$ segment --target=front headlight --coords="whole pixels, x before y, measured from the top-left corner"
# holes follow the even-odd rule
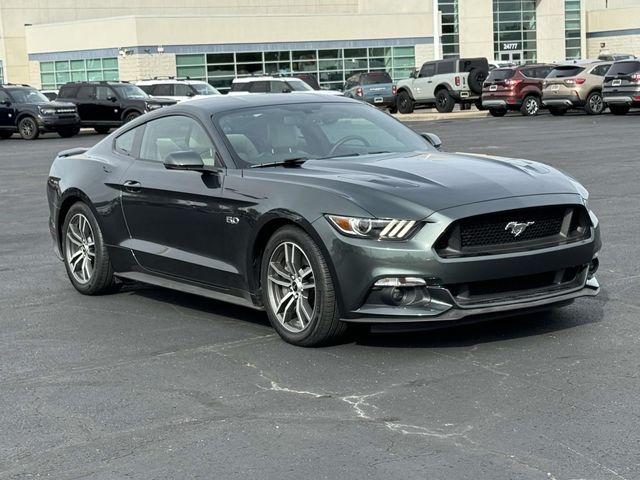
[[[348,236],[360,238],[367,238],[377,240],[405,240],[411,236],[419,227],[419,223],[411,220],[387,219],[378,219],[340,216],[334,215],[325,215],[329,223],[341,233]]]
[[[56,112],[55,108],[39,107],[39,110],[42,115],[54,115]]]
[[[163,106],[159,104],[147,103],[146,105],[146,109],[149,111],[161,108]]]

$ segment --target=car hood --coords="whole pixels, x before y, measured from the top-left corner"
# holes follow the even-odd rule
[[[420,219],[440,210],[473,203],[524,196],[556,194],[586,194],[586,190],[575,180],[554,168],[532,161],[472,154],[453,154],[434,152],[372,156],[352,158],[308,161],[298,168],[272,168],[260,171],[267,175],[300,185],[333,190],[336,194],[349,199],[363,209],[380,218],[396,217],[400,215],[408,219]]]
[[[174,99],[167,98],[161,97],[148,97],[150,98],[144,100],[149,104],[168,105],[173,105],[177,103],[178,103],[178,101]]]
[[[45,101],[41,102],[34,103],[35,105],[42,106],[57,108],[76,108],[76,105],[70,102],[66,102],[54,100],[55,101],[43,102]]]

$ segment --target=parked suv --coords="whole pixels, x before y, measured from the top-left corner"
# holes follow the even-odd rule
[[[146,93],[154,97],[161,97],[175,100],[178,102],[187,100],[199,96],[220,95],[220,92],[205,81],[193,80],[178,80],[171,78],[167,79],[161,79],[145,80],[134,82],[134,84],[141,88]]]
[[[611,112],[616,115],[625,115],[633,107],[640,107],[640,60],[627,60],[613,63],[611,67],[606,74],[603,85],[603,92],[604,100],[608,105]]]
[[[234,79],[230,88],[229,95],[262,94],[267,93],[312,93],[334,95],[342,95],[342,92],[331,90],[315,90],[305,81],[298,78],[288,77],[261,76],[259,77],[244,77]]]
[[[489,68],[487,58],[465,58],[434,61],[424,63],[418,72],[414,72],[411,78],[398,81],[397,86],[397,108],[400,113],[412,113],[416,105],[433,106],[440,112],[451,112],[456,103],[466,104],[475,103],[480,106],[480,95],[482,91],[482,86],[488,75]]]
[[[594,115],[601,114],[607,107],[602,95],[602,87],[604,76],[610,67],[612,62],[588,62],[590,63],[558,65],[548,75],[543,84],[543,93],[542,100],[544,106],[548,107],[551,114],[558,116],[564,115],[568,110],[574,108],[583,109],[587,114]]]
[[[397,112],[395,95],[396,93],[396,88],[390,75],[385,71],[373,71],[366,73],[359,73],[352,76],[347,79],[344,87],[344,96],[361,100],[376,106],[381,107],[388,108],[392,114]]]
[[[137,86],[126,82],[74,82],[63,85],[60,90],[58,100],[71,102],[77,106],[79,116],[83,127],[92,127],[99,133],[107,133],[111,128],[118,127],[134,119],[143,113],[167,106],[177,104],[175,100],[151,97]]]
[[[526,65],[517,67],[495,69],[491,71],[483,86],[482,99],[482,106],[488,110],[492,116],[499,117],[504,116],[508,110],[519,110],[523,115],[528,116],[536,115],[541,107],[542,87],[544,79],[554,67],[547,65]]]
[[[27,85],[18,85],[9,84],[0,86],[0,137],[5,139],[11,137],[13,133],[18,133],[26,140],[32,140],[37,138],[41,132],[55,131],[62,137],[68,137],[78,134],[80,127],[80,119],[75,105],[56,101],[52,102],[39,91]]]

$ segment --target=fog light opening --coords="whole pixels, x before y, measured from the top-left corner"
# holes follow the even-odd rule
[[[397,307],[410,307],[425,306],[429,304],[431,300],[428,290],[423,287],[387,287],[381,290],[381,298],[383,302],[390,306]]]

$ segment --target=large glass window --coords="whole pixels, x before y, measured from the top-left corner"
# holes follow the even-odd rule
[[[0,59],[0,84],[3,84],[4,82],[4,74],[3,67],[3,63]]]
[[[40,62],[41,82],[43,89],[59,89],[63,84],[73,81],[96,81],[100,80],[111,81],[119,80],[118,61],[116,57],[109,57],[107,58],[71,60],[44,62]]]
[[[368,47],[337,49],[287,50],[283,51],[197,54],[176,55],[177,75],[180,78],[204,80],[216,88],[222,93],[227,93],[234,78],[255,75],[283,75],[308,74],[316,75],[320,88],[342,90],[346,79],[356,73],[374,71],[387,71],[395,81],[409,76],[415,68],[415,48],[411,46],[400,46],[396,47]]]
[[[565,0],[565,55],[567,60],[577,59],[581,59],[581,0]]]
[[[495,60],[509,60],[517,62],[537,62],[536,29],[536,0],[493,0],[494,44]]]
[[[442,35],[441,37],[443,58],[459,57],[459,32],[458,9],[458,0],[438,0],[438,7],[441,14]]]

